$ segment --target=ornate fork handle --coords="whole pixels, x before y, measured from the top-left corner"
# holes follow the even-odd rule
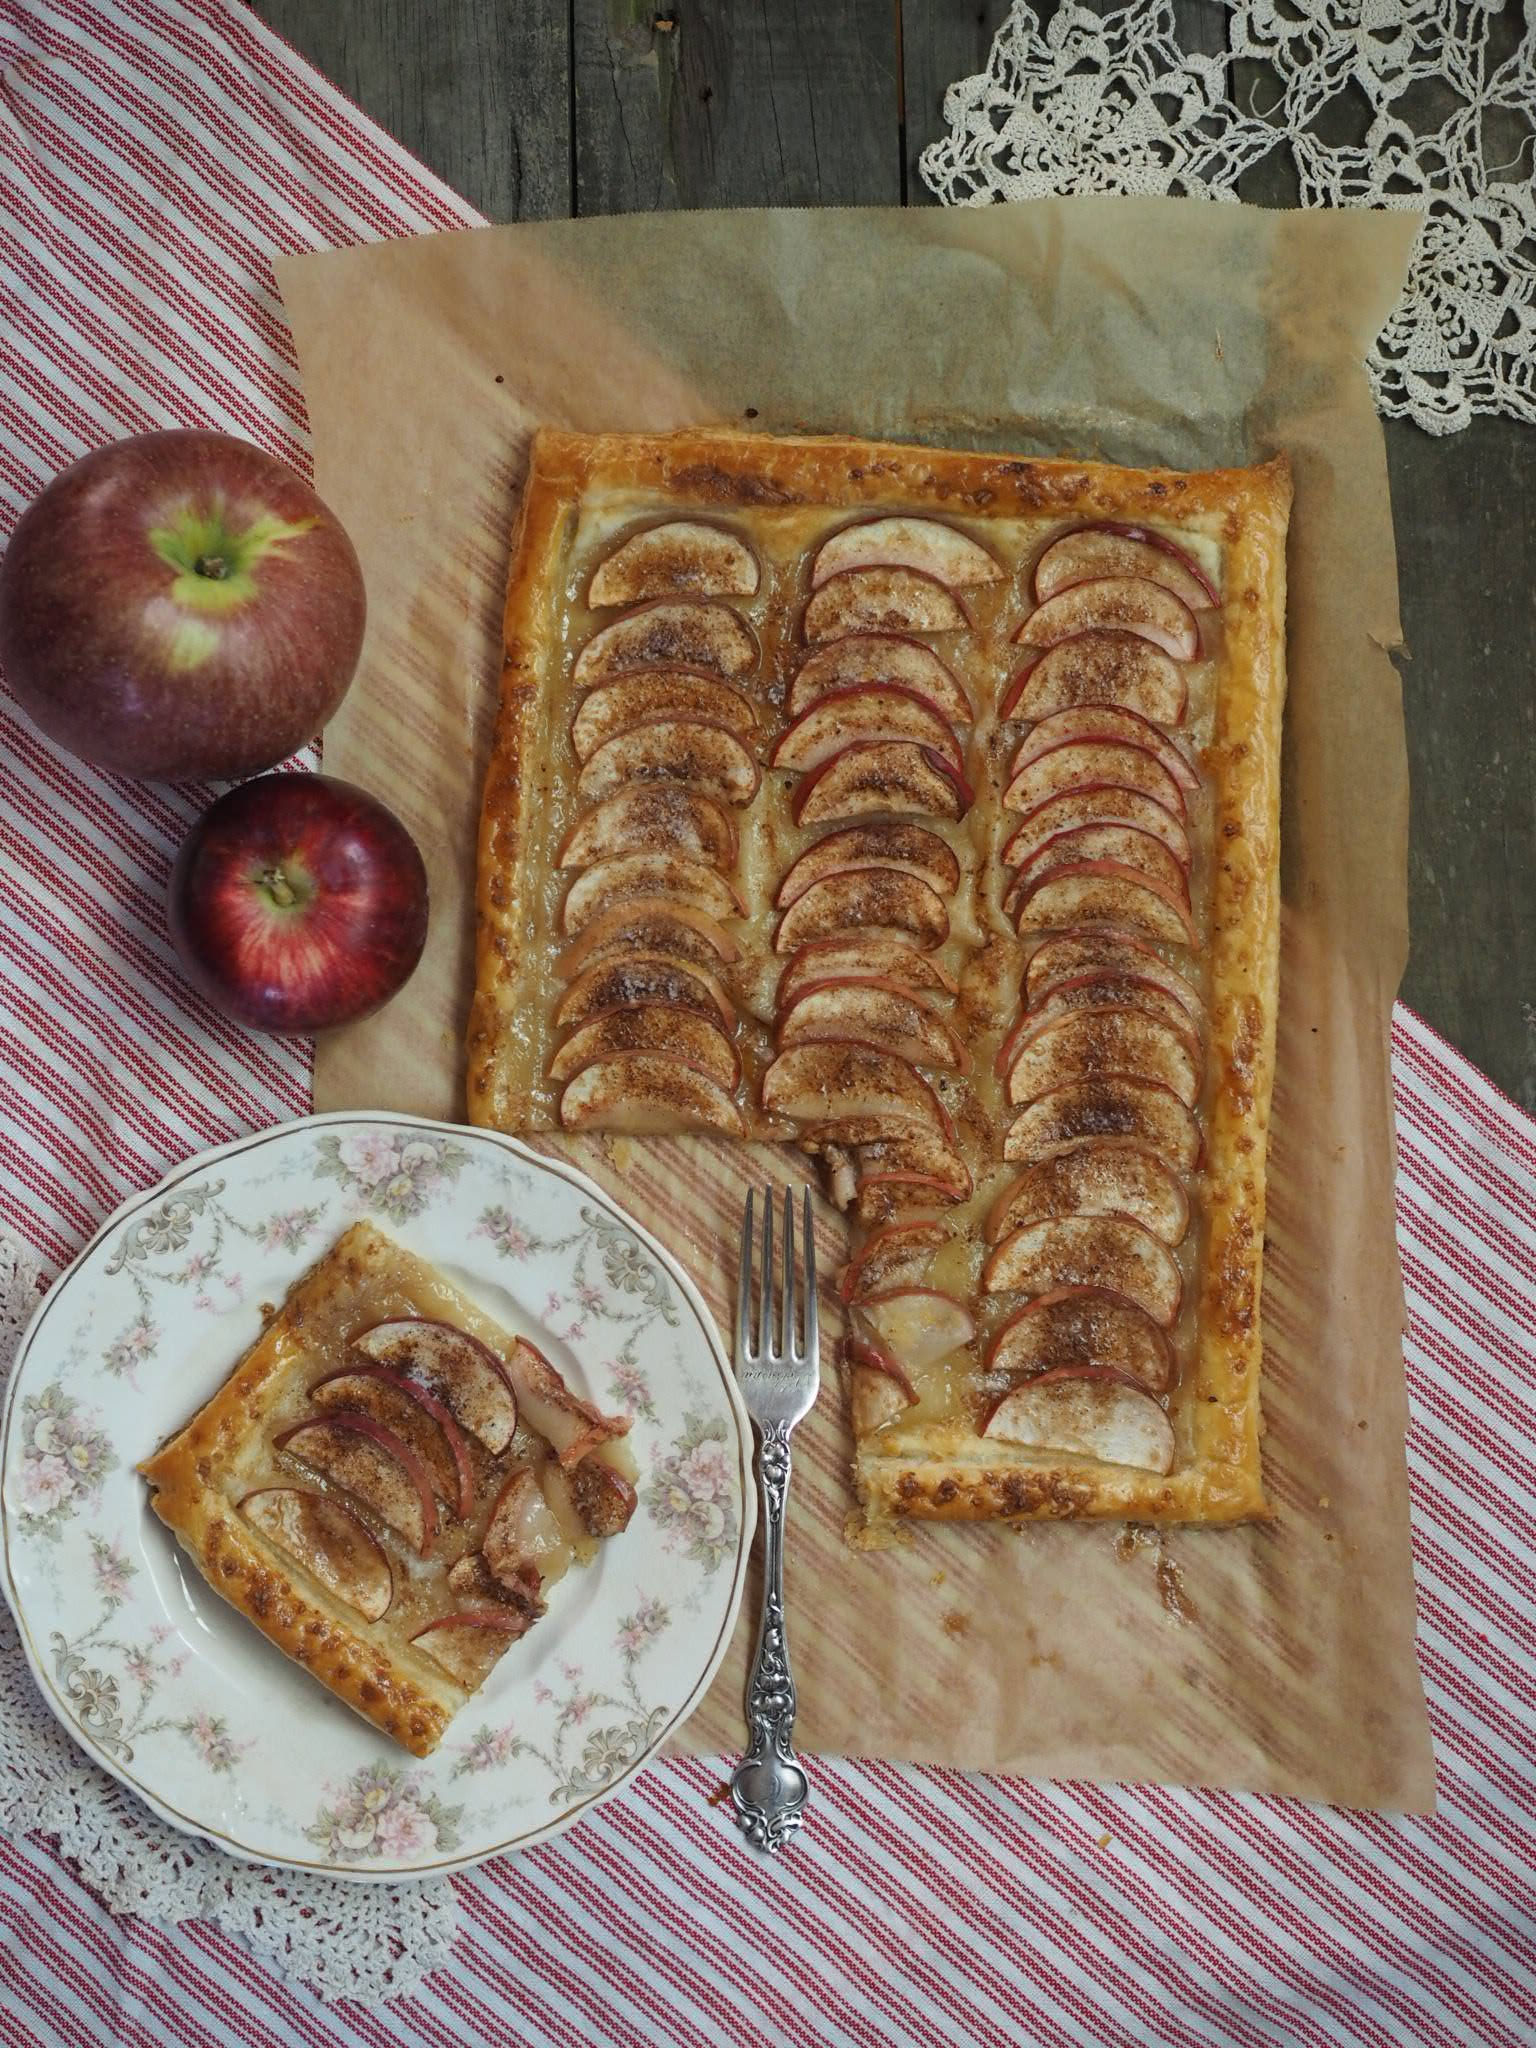
[[[795,1755],[792,1740],[797,1701],[785,1630],[783,1582],[784,1515],[791,1467],[788,1426],[780,1424],[762,1431],[759,1461],[760,1492],[765,1518],[764,1586],[759,1632],[748,1688],[749,1749],[730,1781],[735,1818],[752,1844],[770,1852],[779,1851],[801,1825],[810,1783]]]

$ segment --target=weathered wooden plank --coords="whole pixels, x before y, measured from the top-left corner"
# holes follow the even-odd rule
[[[901,0],[904,95],[904,138],[906,169],[906,202],[915,206],[937,203],[921,177],[918,161],[924,149],[944,136],[943,99],[950,85],[986,69],[995,34],[1009,13],[1008,0]]]
[[[504,221],[567,216],[572,208],[569,17],[562,0],[362,0],[252,0],[253,8],[382,125],[491,219]]]
[[[1402,996],[1514,1098],[1536,1112],[1536,689],[1536,515],[1530,488],[1536,469],[1536,431],[1504,421],[1478,418],[1461,434],[1436,441],[1408,423],[1386,423],[1407,657],[1402,662],[1411,775],[1410,900],[1411,954]]]
[[[901,185],[898,115],[897,15],[894,0],[817,0],[817,4],[762,0],[748,7],[715,0],[574,0],[575,209],[579,214],[715,206],[898,203]]]

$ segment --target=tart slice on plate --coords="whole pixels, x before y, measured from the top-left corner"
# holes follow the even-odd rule
[[[535,1346],[497,1326],[426,1262],[368,1223],[357,1223],[305,1274],[214,1398],[139,1468],[152,1490],[152,1506],[209,1585],[324,1687],[415,1756],[430,1755],[456,1713],[545,1613],[566,1571],[592,1562],[600,1543],[622,1533],[637,1502],[626,1421],[606,1415],[579,1396]]]

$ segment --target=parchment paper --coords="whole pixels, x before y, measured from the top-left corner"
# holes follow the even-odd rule
[[[1068,1777],[1200,1783],[1418,1811],[1432,1806],[1433,1760],[1414,1653],[1388,1047],[1389,1009],[1406,956],[1406,762],[1399,686],[1385,651],[1400,637],[1384,446],[1359,363],[1397,294],[1417,220],[1411,215],[1280,213],[1178,201],[1077,199],[969,212],[822,212],[646,217],[476,231],[279,262],[315,433],[317,485],[353,533],[367,576],[371,617],[360,676],[326,738],[326,767],[382,793],[423,843],[434,887],[430,951],[410,988],[376,1020],[321,1045],[315,1107],[389,1106],[460,1118],[475,813],[497,682],[502,588],[526,436],[535,423],[631,430],[719,420],[1201,468],[1289,449],[1295,468],[1283,835],[1283,959],[1265,1294],[1268,1526],[1154,1536],[1098,1526],[917,1529],[909,1545],[865,1555],[843,1547],[848,1446],[835,1374],[798,1442],[788,1593],[805,1748]],[[675,1249],[728,1325],[741,1192],[794,1157],[697,1141],[638,1145],[556,1140]],[[744,1613],[733,1657],[685,1737],[700,1751],[738,1747],[750,1614]],[[825,1211],[823,1247],[839,1245],[842,1226]]]

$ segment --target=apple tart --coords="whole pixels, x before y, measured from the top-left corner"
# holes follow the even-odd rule
[[[1191,475],[877,444],[695,430],[671,436],[537,434],[512,558],[501,707],[482,811],[468,1089],[471,1119],[505,1130],[590,1129],[784,1140],[817,1159],[854,1236],[842,1286],[857,1492],[869,1518],[1107,1516],[1218,1522],[1265,1512],[1258,1450],[1264,1159],[1276,1028],[1287,463]]]
[[[549,1589],[627,1525],[636,1503],[626,1421],[606,1416],[575,1395],[535,1346],[500,1329],[421,1260],[366,1223],[357,1224],[300,1280],[221,1390],[140,1469],[152,1489],[152,1505],[212,1588],[335,1695],[416,1756],[431,1754],[451,1718],[545,1611]]]

